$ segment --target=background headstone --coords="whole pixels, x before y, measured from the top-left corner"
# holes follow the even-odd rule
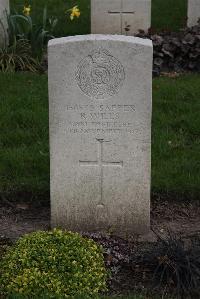
[[[197,25],[197,23],[200,18],[200,0],[188,0],[188,23],[187,21],[188,27],[191,27]]]
[[[0,0],[0,47],[4,46],[8,42],[7,27],[8,29],[7,22],[6,10],[9,15],[9,0]]]
[[[138,32],[139,29],[146,31],[150,28],[151,24],[151,0],[91,0],[91,32],[97,34],[116,34],[133,35]]]
[[[77,231],[109,231],[119,235],[124,235],[135,232],[140,233],[148,231],[150,218],[150,179],[151,147],[151,103],[152,71],[152,44],[151,40],[122,36],[88,35],[56,39],[49,41],[49,96],[50,118],[50,150],[51,172],[51,197],[52,227],[58,226]]]

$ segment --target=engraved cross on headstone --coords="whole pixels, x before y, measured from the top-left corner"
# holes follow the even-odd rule
[[[104,167],[112,166],[115,167],[123,167],[123,161],[104,161],[103,154],[103,144],[106,142],[110,142],[108,141],[104,141],[104,139],[96,139],[98,143],[98,157],[96,161],[87,161],[79,160],[80,167],[81,166],[91,166],[100,167],[100,190],[101,194],[100,195],[101,201],[99,204],[99,205],[103,205],[103,183],[104,171]]]
[[[126,26],[127,27],[123,28],[123,15],[130,14],[135,14],[135,11],[124,11],[123,6],[123,0],[121,0],[121,6],[120,11],[110,11],[109,9],[108,13],[111,14],[121,15],[120,16],[120,22],[121,30],[121,34],[123,34],[123,30],[124,28],[127,32],[129,29],[130,25],[128,25],[125,21]]]

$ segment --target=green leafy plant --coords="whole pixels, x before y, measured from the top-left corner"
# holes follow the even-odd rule
[[[38,60],[37,59],[32,57],[30,44],[27,40],[23,39],[18,39],[20,40],[15,40],[15,42],[10,46],[8,46],[4,48],[0,48],[0,71],[5,72],[26,71],[37,72],[42,70],[42,69]]]
[[[20,238],[14,246],[10,248],[0,264],[0,284],[3,295],[17,294],[21,294],[26,298],[43,295],[51,297],[58,295],[62,297],[71,298],[84,295],[89,297],[93,297],[97,295],[99,291],[105,290],[106,286],[106,279],[107,275],[105,269],[102,248],[92,240],[83,237],[76,233],[68,232],[57,229],[47,232],[43,231],[35,232]]]
[[[46,6],[43,11],[43,17],[41,23],[35,24],[33,22],[31,15],[27,15],[19,14],[16,12],[7,16],[8,28],[9,42],[11,45],[15,43],[16,40],[21,39],[29,41],[31,46],[32,56],[37,58],[42,59],[43,52],[47,44],[50,39],[54,38],[53,31],[57,23],[57,19],[52,17],[53,18],[47,18],[47,11]]]
[[[57,23],[57,19],[51,18],[47,18],[47,11],[44,7],[43,13],[43,17],[41,25],[36,25],[34,24],[30,15],[25,15],[16,13],[7,15],[8,31],[9,43],[5,42],[3,47],[0,50],[0,70],[4,72],[25,71],[30,71],[34,72],[43,71],[41,66],[44,52],[49,39],[53,38],[53,35],[49,32],[52,32]],[[5,41],[7,34],[4,27]],[[3,24],[0,25],[3,27]]]

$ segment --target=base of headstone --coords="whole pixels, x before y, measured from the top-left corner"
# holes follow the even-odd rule
[[[188,19],[187,23],[188,27],[191,27],[197,25],[199,20],[200,20],[200,0],[188,0]]]

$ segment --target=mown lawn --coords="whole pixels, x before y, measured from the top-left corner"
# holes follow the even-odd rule
[[[161,30],[171,30],[178,31],[178,30],[186,25],[187,15],[187,6],[188,0],[152,0],[152,28],[158,31]]]
[[[110,297],[99,297],[95,299],[145,299],[145,297],[137,295],[131,295],[133,296],[113,297],[114,296]],[[22,296],[17,296],[17,295],[15,296],[11,296],[7,299],[23,299],[26,297]],[[35,298],[35,297],[31,299],[46,299],[49,297],[39,297]],[[87,297],[85,297],[77,297],[77,299],[83,299]],[[61,297],[56,297],[59,299],[61,299]],[[157,299],[159,299],[158,297]]]
[[[21,12],[23,8],[24,3],[28,3],[32,5],[32,14],[34,18],[38,22],[41,18],[42,11],[44,6],[46,5],[48,9],[48,16],[55,16],[59,17],[59,22],[55,32],[55,36],[60,36],[80,34],[86,34],[90,33],[90,0],[27,0],[11,0],[12,8],[14,8]],[[168,29],[169,30],[177,30],[181,27],[186,23],[187,9],[187,0],[152,0],[152,28],[156,30]],[[72,22],[66,16],[66,10],[75,5],[79,5],[81,12],[81,18]]]
[[[183,75],[176,79],[168,78],[163,78],[155,79],[153,83],[153,108],[152,131],[152,191],[158,193],[163,193],[173,195],[179,194],[180,200],[182,197],[195,198],[200,197],[200,119],[199,115],[200,107],[200,75]]]
[[[37,198],[37,194],[47,194],[49,189],[49,157],[48,134],[48,100],[47,77],[40,75],[35,75],[30,73],[20,74],[4,74],[0,73],[0,126],[1,130],[0,153],[0,189],[2,194],[15,194],[20,193],[25,194],[29,193],[34,194]]]
[[[126,296],[116,296],[102,297],[95,298],[97,297],[94,298],[98,299],[145,299],[148,297],[141,295],[130,295]],[[11,297],[10,295],[8,299],[24,299],[24,297],[20,295],[12,295]],[[34,299],[47,299],[50,297],[42,296],[41,297],[33,298]],[[153,298],[148,296],[149,299],[151,298],[154,299],[161,299],[161,297],[153,297]],[[77,299],[84,299],[85,297],[81,296],[83,297],[77,297]],[[61,299],[61,297],[60,297],[56,297],[54,298]],[[165,298],[167,299],[166,296]]]
[[[48,131],[48,99],[47,76],[28,73],[4,74],[0,73],[0,129],[1,133],[0,146],[0,195],[7,196],[11,199],[19,198],[36,199],[37,197],[48,199],[49,195],[49,154]],[[166,195],[175,196],[181,199],[187,197],[194,199],[199,198],[200,192],[200,120],[199,116],[200,106],[200,75],[183,75],[178,78],[155,78],[153,84],[153,106],[152,149],[152,192]]]

